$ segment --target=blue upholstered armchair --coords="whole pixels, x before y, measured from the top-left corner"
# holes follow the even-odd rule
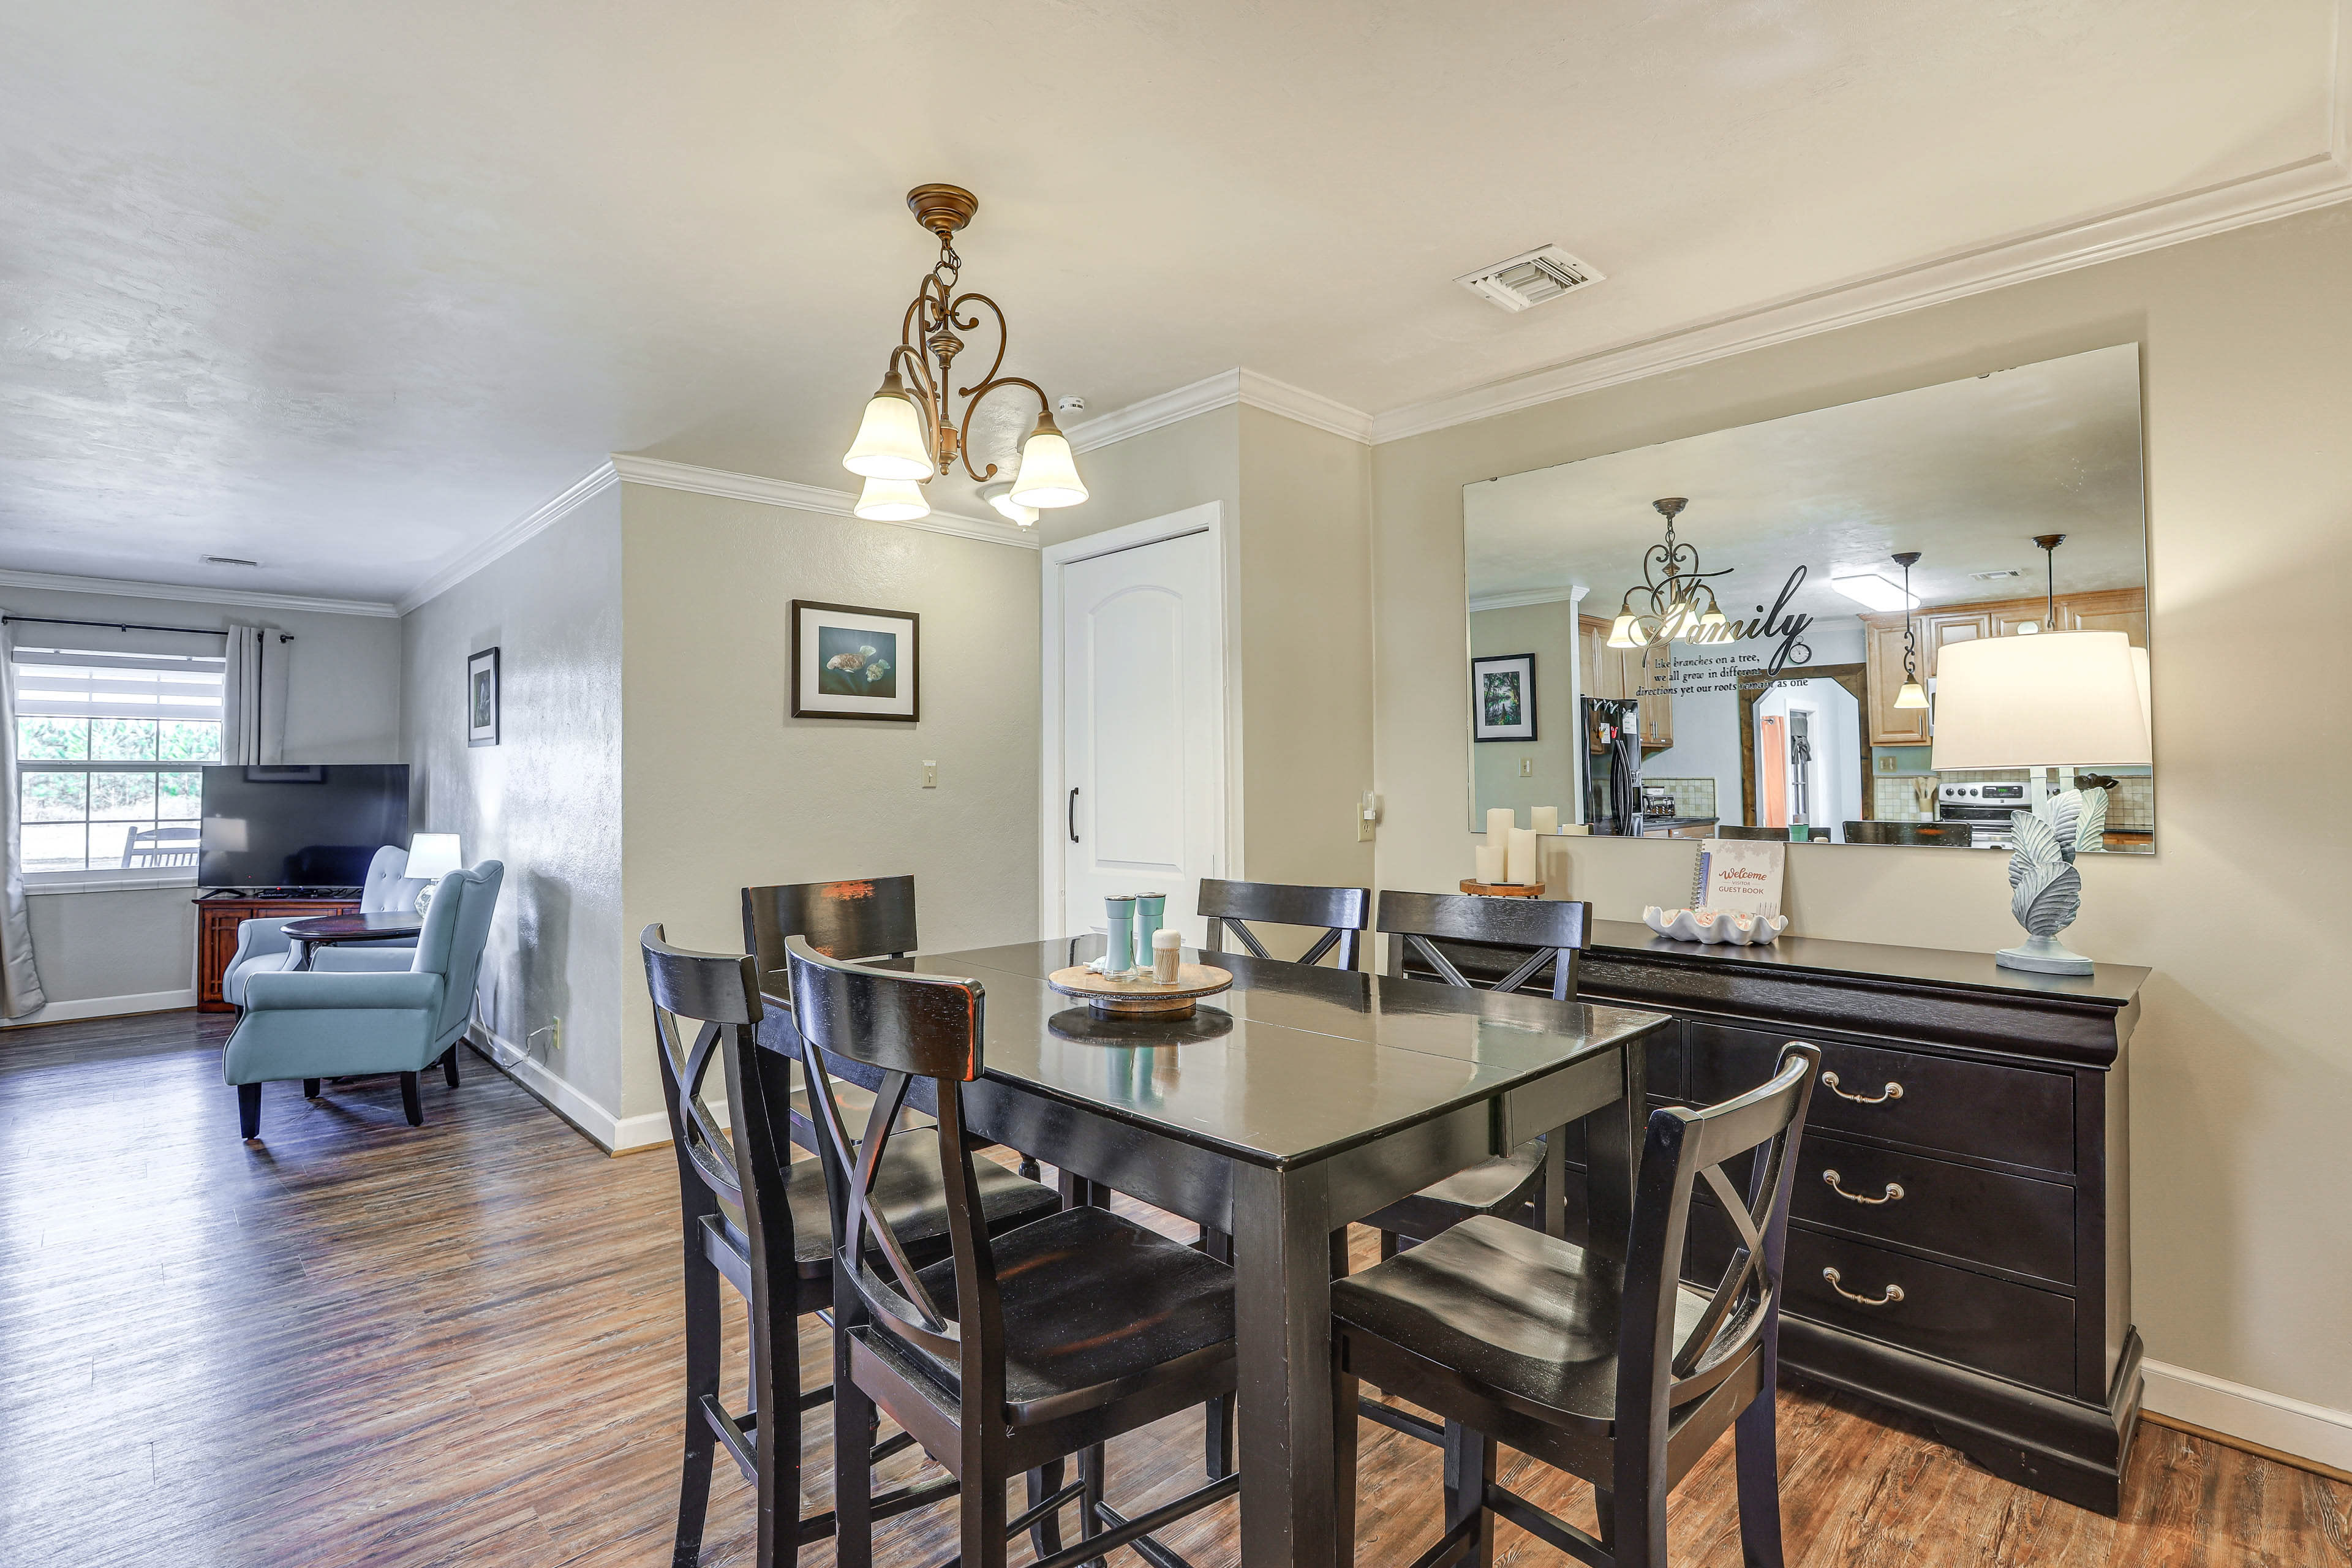
[[[238,945],[223,976],[222,998],[236,1007],[246,1005],[246,983],[254,973],[284,972],[293,964],[292,942],[282,931],[289,921],[304,916],[252,919],[238,923]],[[424,880],[404,876],[408,851],[394,845],[378,848],[366,873],[360,907],[362,913],[413,910],[417,892],[426,885]],[[404,966],[414,950],[414,942],[390,942],[376,945],[400,951]]]
[[[451,1086],[457,1083],[457,1047],[470,1020],[478,974],[503,874],[502,863],[492,860],[442,879],[414,951],[360,946],[324,948],[308,971],[256,973],[247,982],[245,1011],[225,1048],[225,1081],[238,1088],[243,1137],[258,1136],[261,1083],[302,1079],[306,1095],[315,1097],[328,1077],[398,1073],[409,1124],[423,1124],[418,1076],[438,1060]]]

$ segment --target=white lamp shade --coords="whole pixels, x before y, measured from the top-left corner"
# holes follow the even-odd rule
[[[1892,704],[1893,708],[1899,710],[1918,710],[1929,708],[1929,701],[1923,689],[1916,681],[1906,681]]]
[[[463,869],[459,836],[456,834],[425,833],[413,836],[404,874],[407,878],[434,880]]]
[[[886,389],[869,399],[853,446],[843,460],[847,470],[867,478],[911,481],[931,478],[935,467],[914,403],[903,393]]]
[[[868,478],[852,511],[862,520],[889,522],[909,521],[929,516],[930,509],[919,485],[911,479]]]
[[[2118,632],[2064,632],[1986,638],[1949,645],[1939,650],[1931,769],[1937,771],[2050,766],[2138,766],[2153,763],[2141,668],[2126,635]]]
[[[1636,636],[1635,618],[1631,613],[1621,613],[1612,622],[1606,646],[1614,648],[1628,648],[1643,646],[1642,640]]]
[[[1066,437],[1041,420],[1041,427],[1030,435],[1023,446],[1019,468],[1008,499],[1023,506],[1042,510],[1077,505],[1088,500],[1088,492],[1077,474],[1073,453]]]

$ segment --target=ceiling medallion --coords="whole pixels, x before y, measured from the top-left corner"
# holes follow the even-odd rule
[[[843,466],[866,479],[854,513],[872,521],[906,521],[927,516],[931,509],[920,487],[960,462],[992,506],[1013,522],[1034,524],[1040,510],[1076,505],[1088,499],[1066,437],[1057,429],[1045,392],[1027,379],[999,374],[1010,338],[1003,312],[992,298],[975,291],[956,292],[961,262],[951,239],[977,212],[977,196],[957,186],[933,183],[909,192],[907,202],[920,225],[939,237],[940,259],[923,279],[903,319],[901,342],[891,351],[880,387],[869,401]],[[997,479],[998,465],[974,469],[968,439],[976,406],[991,394],[1008,387],[1023,388],[1039,399],[1038,423],[1023,443],[1016,475],[1008,482]],[[988,370],[976,383],[950,389],[952,365],[967,345],[960,335],[982,325],[981,306],[993,318],[997,344]]]

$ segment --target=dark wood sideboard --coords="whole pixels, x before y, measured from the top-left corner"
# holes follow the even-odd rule
[[[1670,942],[1633,922],[1601,921],[1580,968],[1582,995],[1671,1012],[1677,1023],[1652,1049],[1648,1080],[1654,1104],[1716,1102],[1763,1081],[1782,1042],[1801,1037],[1822,1048],[1824,1079],[1815,1088],[1792,1200],[1780,1356],[1784,1372],[1920,1417],[1945,1441],[2005,1479],[2113,1517],[2140,1405],[2142,1349],[2130,1312],[2126,1051],[2147,970],[2103,964],[2089,977],[2042,976],[1998,968],[1990,955],[1787,937],[1768,948],[1742,949]],[[1695,1205],[1686,1273],[1712,1284],[1732,1247],[1730,1225],[1709,1205]],[[1465,968],[1494,971],[1501,954],[1446,943]]]
[[[358,899],[341,899],[216,897],[194,899],[197,913],[196,942],[197,1005],[202,1011],[234,1012],[236,1008],[222,997],[222,980],[236,951],[239,923],[247,919],[311,916],[357,911]]]

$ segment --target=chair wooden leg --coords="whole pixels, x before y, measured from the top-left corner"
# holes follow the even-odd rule
[[[404,1109],[408,1124],[413,1127],[424,1125],[424,1119],[420,1091],[420,1073],[414,1071],[400,1073]]]
[[[1737,1486],[1744,1568],[1784,1568],[1777,1470],[1777,1405],[1774,1388],[1769,1384],[1739,1416],[1735,1426]]]
[[[1348,1565],[1353,1563],[1358,1492],[1360,1380],[1340,1370],[1335,1347],[1333,1386],[1335,1491],[1335,1537],[1339,1564]]]
[[[1393,1259],[1399,1253],[1399,1237],[1397,1233],[1384,1230],[1380,1233],[1380,1261],[1385,1262]]]
[[[446,1088],[457,1088],[460,1082],[457,1045],[452,1044],[442,1058],[441,1065]]]
[[[982,1467],[969,1465],[958,1498],[961,1531],[961,1568],[1004,1568],[1007,1561],[1005,1480],[986,1475]]]
[[[1485,1507],[1486,1489],[1495,1477],[1495,1445],[1490,1438],[1459,1423],[1446,1423],[1444,1462],[1445,1509],[1444,1525],[1446,1534],[1475,1516],[1476,1522],[1468,1552],[1460,1561],[1467,1568],[1492,1568],[1494,1558],[1493,1516]]]
[[[1613,1551],[1615,1544],[1615,1503],[1613,1492],[1596,1485],[1594,1489],[1594,1502],[1597,1522],[1597,1533],[1600,1540]]]
[[[875,1405],[851,1377],[846,1328],[848,1315],[837,1306],[834,1367],[835,1560],[840,1568],[872,1568],[873,1553],[871,1504],[873,1435],[877,1420]]]
[[[1057,1458],[1041,1468],[1028,1471],[1025,1476],[1027,1506],[1034,1507],[1062,1487],[1066,1474],[1064,1459]],[[1031,1541],[1036,1558],[1042,1560],[1063,1549],[1058,1512],[1047,1515],[1030,1527]]]
[[[717,1439],[703,1412],[702,1398],[719,1393],[720,1368],[719,1278],[716,1269],[696,1247],[689,1245],[686,1251],[684,1279],[687,1361],[685,1426],[673,1568],[698,1568]]]
[[[249,1142],[259,1137],[262,1086],[257,1083],[237,1085],[241,1138]]]
[[[1104,1500],[1104,1474],[1106,1452],[1103,1444],[1095,1444],[1078,1454],[1078,1474],[1083,1486],[1080,1500],[1080,1537],[1083,1542],[1102,1533],[1104,1527],[1097,1510]],[[1087,1561],[1080,1568],[1105,1568],[1105,1559],[1097,1557]]]
[[[302,1090],[306,1099],[317,1099],[321,1091],[322,1080],[315,1078],[302,1079]]]
[[[756,1415],[757,1568],[793,1568],[800,1539],[803,1456],[799,1399],[801,1378],[797,1320],[788,1312],[761,1314],[755,1308],[751,1312],[749,1348],[751,1411]]]

